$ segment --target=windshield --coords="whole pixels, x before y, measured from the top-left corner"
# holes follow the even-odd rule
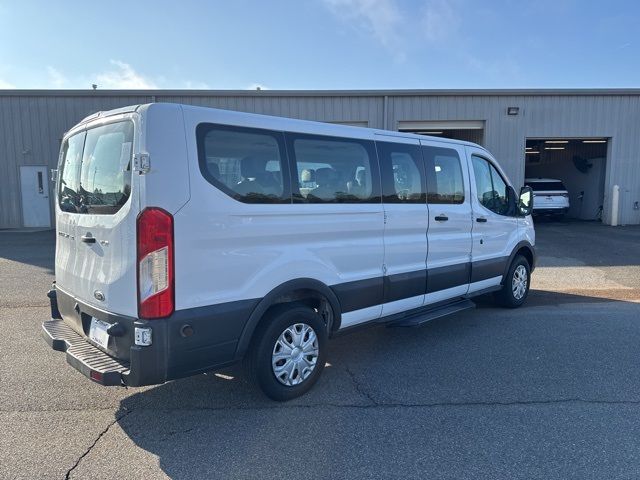
[[[131,165],[133,134],[133,124],[130,120],[93,128],[76,134],[67,139],[63,145],[58,196],[59,205],[62,211],[78,213],[114,214],[127,202],[130,195],[131,183]]]

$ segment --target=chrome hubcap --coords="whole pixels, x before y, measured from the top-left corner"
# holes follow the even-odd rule
[[[293,386],[301,383],[308,378],[315,368],[319,351],[317,335],[311,326],[303,323],[297,323],[286,328],[276,340],[272,354],[272,367],[274,374],[279,382],[287,386]]]
[[[519,265],[515,270],[513,275],[512,282],[512,289],[513,295],[516,300],[519,300],[523,298],[526,292],[528,283],[527,272],[525,266]]]

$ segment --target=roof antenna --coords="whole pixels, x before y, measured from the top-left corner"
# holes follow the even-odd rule
[[[92,84],[92,88],[93,90],[97,90],[98,85],[96,84]]]

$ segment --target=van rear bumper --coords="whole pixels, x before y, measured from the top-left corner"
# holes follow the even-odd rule
[[[55,350],[65,352],[67,362],[90,379],[104,385],[110,386],[127,384],[126,380],[130,374],[130,362],[116,359],[108,355],[89,343],[81,336],[74,331],[61,319],[53,319],[42,323],[44,340]]]
[[[569,207],[563,206],[556,207],[545,207],[535,208],[534,206],[533,212],[532,210],[533,215],[554,215],[567,214],[569,210]]]
[[[42,323],[43,337],[54,350],[65,352],[68,363],[92,380],[103,385],[125,385],[133,387],[160,384],[170,380],[218,369],[232,364],[242,359],[237,350],[238,341],[248,318],[257,301],[250,301],[177,311],[168,318],[149,320],[120,316],[95,309],[74,296],[58,288],[54,286],[48,294],[51,306],[51,319]],[[89,326],[93,317],[109,324],[119,323],[121,334],[109,338],[108,349],[101,349],[88,338]],[[135,345],[134,334],[136,327],[150,328],[152,332],[152,344],[148,346]]]

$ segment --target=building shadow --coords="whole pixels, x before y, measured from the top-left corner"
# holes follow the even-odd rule
[[[539,267],[572,267],[576,266],[599,267],[640,267],[640,225],[611,227],[595,221],[570,220],[558,220],[542,217],[534,220],[536,232],[536,246]]]
[[[561,292],[531,289],[527,298],[525,305],[521,308],[525,309],[538,306],[557,306],[575,304],[598,304],[609,303],[619,301],[624,302],[636,300],[640,302],[640,298],[625,298],[624,293],[628,292],[633,295],[638,293],[638,289],[620,290],[616,289],[596,290],[588,295],[566,292]],[[494,299],[492,294],[486,294],[474,298],[477,308],[495,308]]]
[[[52,274],[54,272],[55,256],[55,230],[43,230],[39,231],[27,232],[0,231],[0,257],[9,260],[41,268]]]

